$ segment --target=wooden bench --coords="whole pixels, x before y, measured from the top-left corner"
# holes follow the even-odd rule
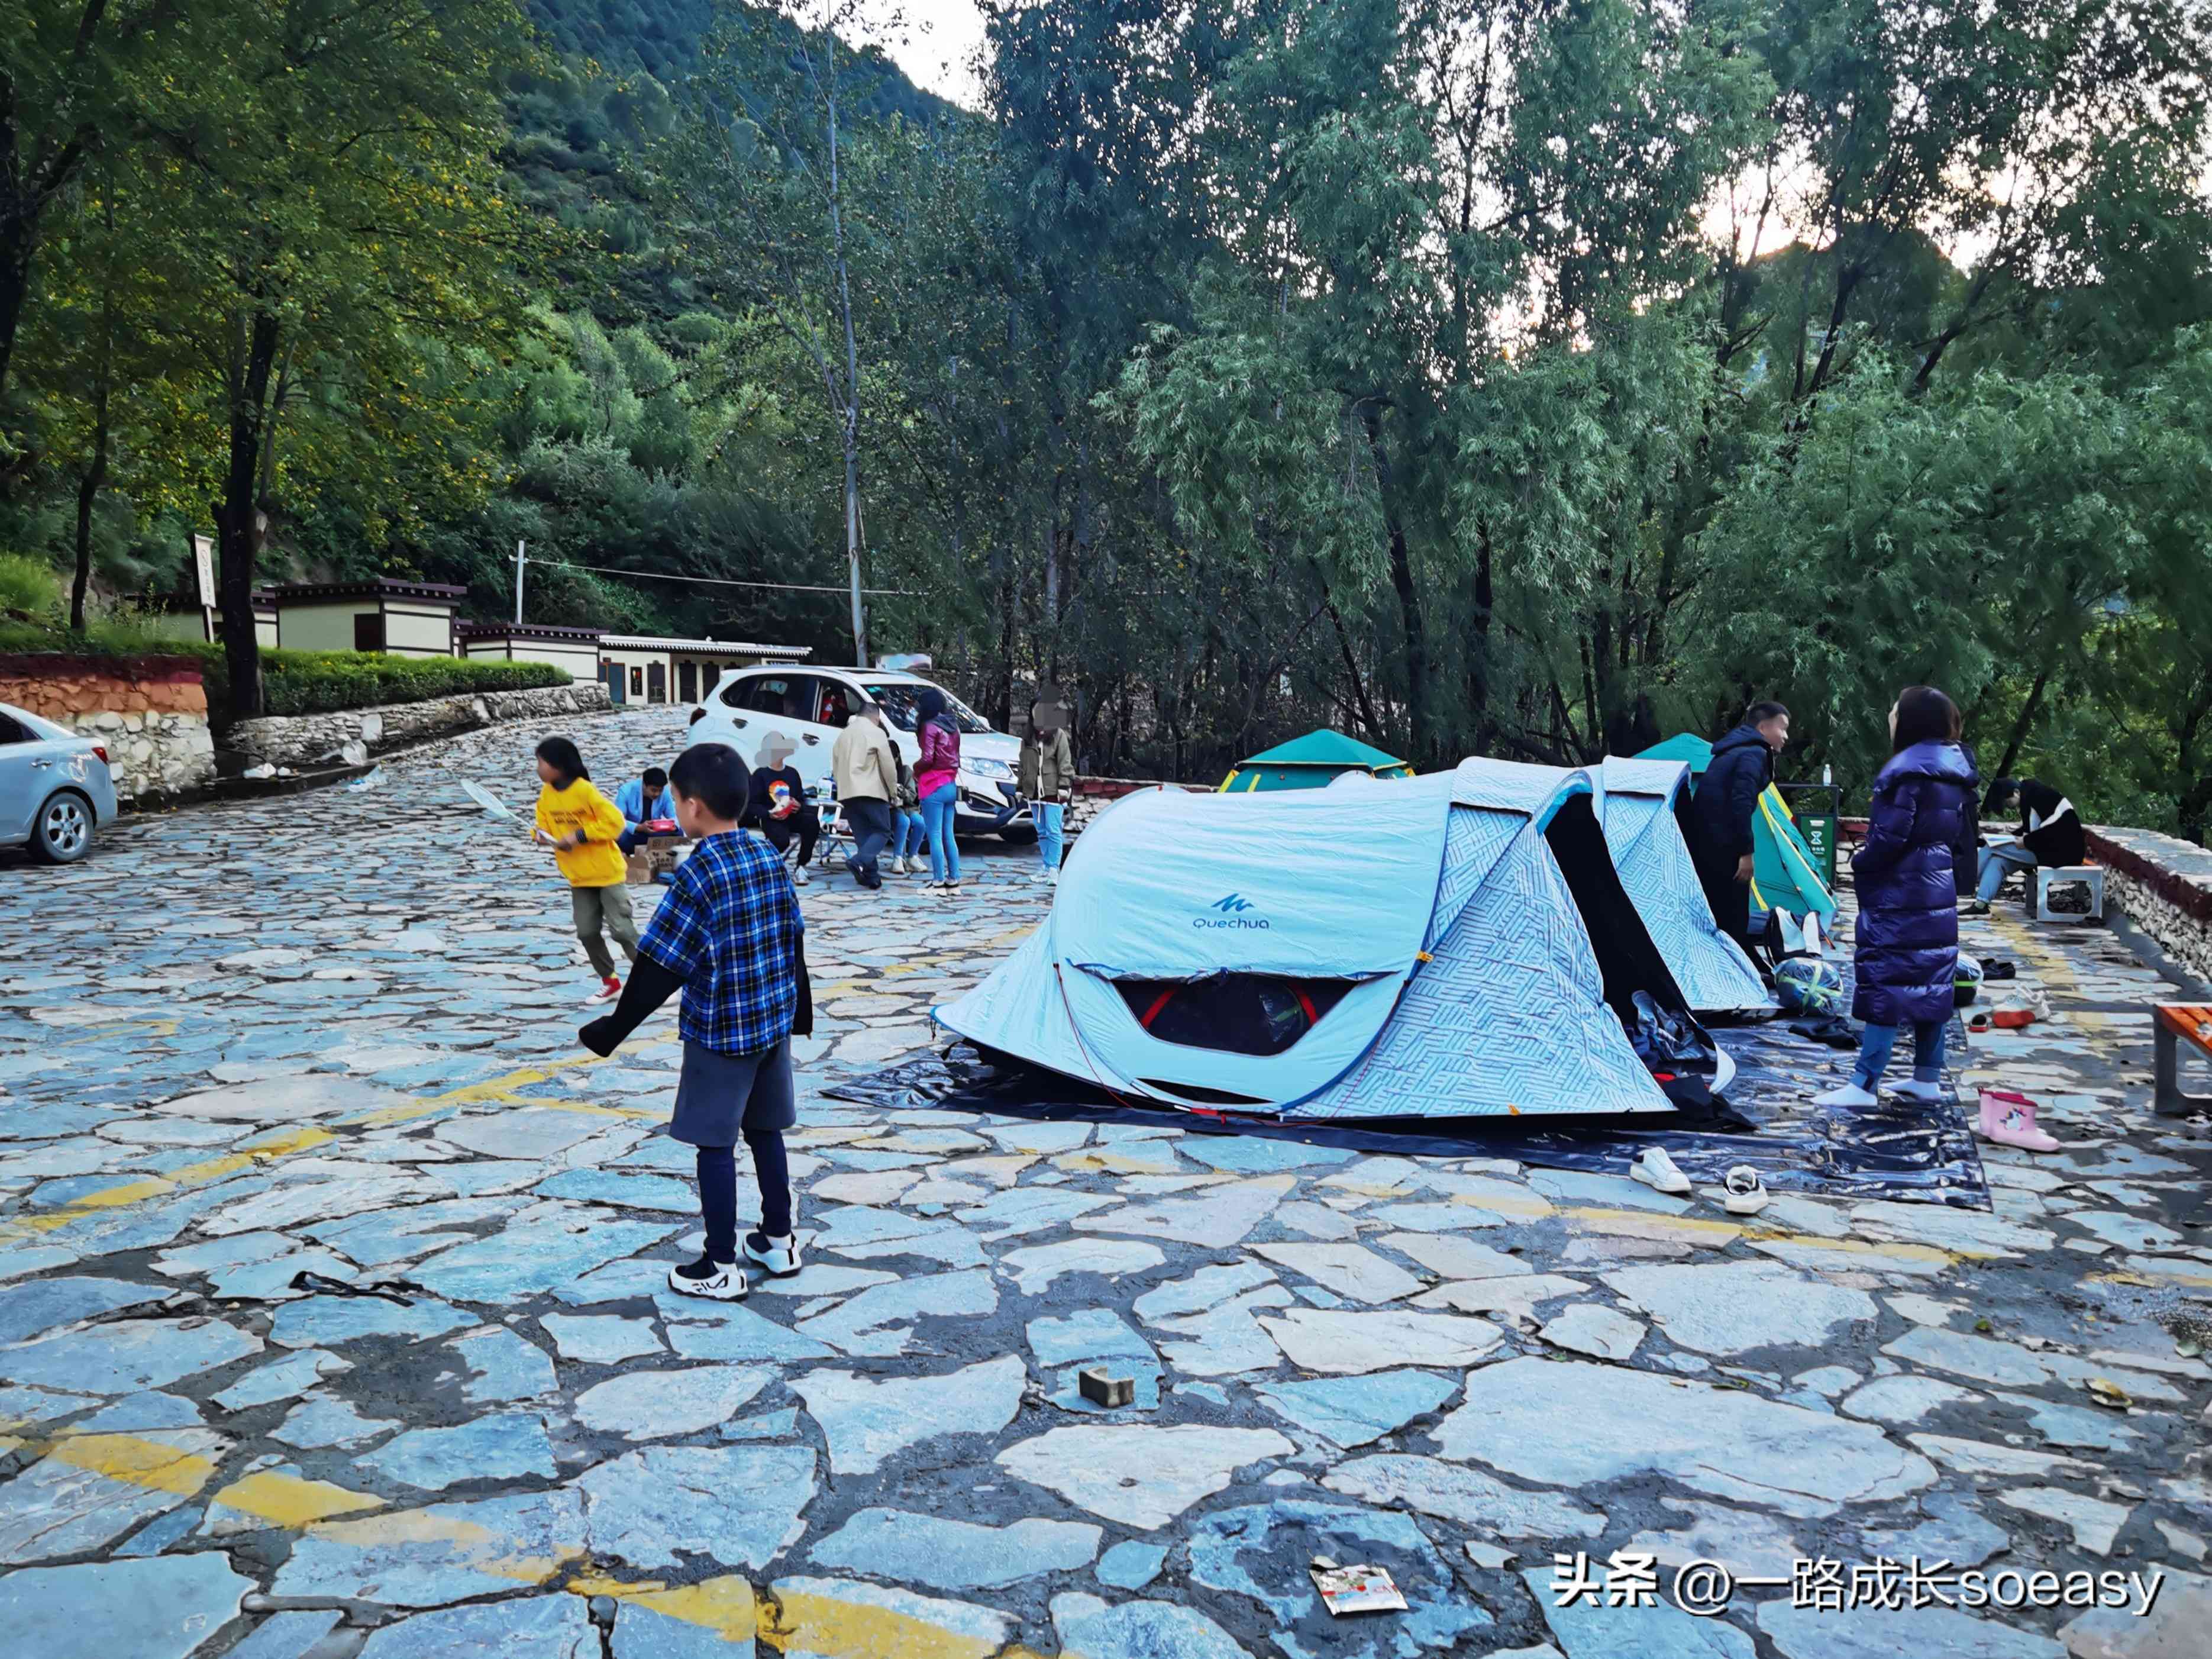
[[[2029,872],[2033,913],[2036,920],[2045,922],[2075,919],[2073,915],[2052,912],[2048,905],[2051,886],[2081,884],[2089,891],[2089,916],[2102,921],[2105,904],[2105,872],[2098,864],[2071,866],[2035,866]]]
[[[2212,1095],[2184,1091],[2179,1082],[2179,1044],[2186,1040],[2204,1057],[2212,1058],[2212,1006],[2166,1003],[2154,1004],[2154,1111],[2161,1115],[2182,1115],[2212,1108]]]

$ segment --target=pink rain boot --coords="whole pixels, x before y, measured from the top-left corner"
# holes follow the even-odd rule
[[[2037,1104],[2027,1097],[2013,1091],[1984,1090],[1980,1093],[1977,1133],[1984,1139],[2036,1152],[2051,1152],[2058,1150],[2060,1142],[2037,1126]]]

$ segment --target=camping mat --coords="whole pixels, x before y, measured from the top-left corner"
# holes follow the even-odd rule
[[[1231,1133],[1411,1156],[1511,1158],[1540,1167],[1624,1175],[1642,1147],[1662,1146],[1692,1181],[1716,1186],[1735,1164],[1752,1165],[1770,1188],[1853,1199],[1893,1199],[1989,1210],[1990,1197],[1972,1134],[1956,1103],[1931,1107],[1890,1102],[1874,1110],[1815,1107],[1809,1098],[1842,1080],[1816,1066],[1832,1052],[1777,1024],[1715,1031],[1739,1066],[1729,1102],[1759,1127],[1753,1133],[1643,1127],[1644,1119],[1553,1121],[1487,1117],[1362,1120],[1358,1126],[1122,1104],[1103,1091],[1044,1070],[991,1063],[967,1045],[846,1080],[823,1091],[825,1097],[896,1109],[967,1110],[1033,1120],[1092,1121],[1172,1127],[1188,1133]]]

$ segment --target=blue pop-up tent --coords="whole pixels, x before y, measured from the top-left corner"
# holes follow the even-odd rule
[[[1702,1013],[1737,1014],[1771,1012],[1776,1005],[1760,975],[1740,945],[1718,927],[1693,866],[1680,820],[1687,799],[1690,770],[1684,761],[1607,757],[1601,768],[1605,835],[1616,872],[1693,1011]]]
[[[1050,917],[985,981],[935,1018],[981,1048],[1098,1085],[1129,1100],[1313,1119],[1654,1113],[1672,1109],[1623,1029],[1637,991],[1686,1018],[1686,1000],[1611,865],[1589,773],[1473,759],[1448,772],[1381,787],[1209,795],[1158,790],[1127,796],[1090,826],[1063,872]]]

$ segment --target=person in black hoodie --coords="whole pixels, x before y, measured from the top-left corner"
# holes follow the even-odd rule
[[[1994,898],[2013,870],[2079,866],[2087,861],[2086,833],[2074,805],[2052,786],[2031,777],[2017,780],[1998,779],[1990,789],[1987,810],[1993,814],[2002,811],[2016,795],[2023,819],[2015,842],[1979,848],[1977,898],[1983,906]]]
[[[1772,782],[1775,755],[1787,744],[1790,716],[1780,702],[1764,701],[1751,704],[1740,723],[1714,744],[1711,758],[1696,788],[1691,808],[1693,861],[1717,923],[1748,951],[1750,885],[1753,870],[1753,830],[1760,793]]]

